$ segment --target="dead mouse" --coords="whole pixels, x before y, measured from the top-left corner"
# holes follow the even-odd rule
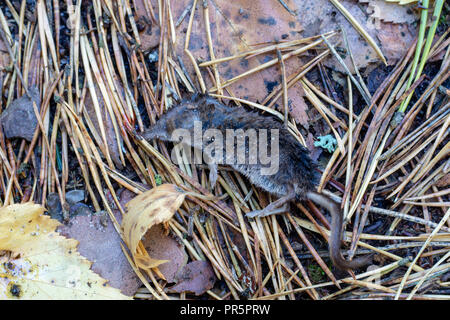
[[[304,147],[289,133],[284,124],[269,116],[263,116],[256,112],[246,110],[242,107],[230,107],[209,96],[196,94],[175,106],[162,116],[154,125],[144,132],[143,137],[147,140],[158,139],[164,141],[180,142],[201,151],[210,170],[210,179],[211,185],[215,184],[217,177],[217,164],[225,164],[230,166],[247,177],[253,184],[270,193],[280,198],[263,209],[247,213],[248,217],[263,216],[284,212],[290,200],[301,201],[308,199],[328,210],[332,216],[331,231],[329,246],[331,259],[335,266],[344,270],[354,269],[368,264],[371,260],[371,255],[354,259],[350,261],[345,260],[340,252],[341,240],[342,214],[337,204],[328,197],[315,191],[317,180],[315,174],[315,165],[309,155],[309,151]]]

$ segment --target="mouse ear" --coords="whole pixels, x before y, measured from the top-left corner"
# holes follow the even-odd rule
[[[182,102],[188,109],[193,109],[198,108],[199,104],[200,104],[206,99],[208,95],[206,94],[196,92],[196,93],[191,94],[189,98]]]
[[[188,101],[195,101],[198,97],[199,93],[197,92],[187,92],[187,93],[183,95],[183,97],[182,102],[184,103]]]

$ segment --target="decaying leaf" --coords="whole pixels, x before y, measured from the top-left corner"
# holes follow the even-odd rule
[[[405,53],[405,48],[408,48],[414,40],[415,34],[410,30],[406,24],[382,23],[377,35],[377,36],[381,43],[383,48],[383,51],[388,61],[388,65],[392,65],[396,63]]]
[[[159,45],[160,37],[160,29],[157,24],[152,22],[151,16],[148,11],[150,10],[148,6],[154,5],[156,3],[151,1],[138,0],[133,1],[135,8],[136,16],[136,21],[138,28],[141,45],[140,49],[145,52]],[[158,12],[158,9],[154,7],[154,11]]]
[[[413,11],[409,7],[405,6],[399,6],[399,1],[395,2],[389,2],[382,0],[359,0],[359,2],[368,4],[367,12],[371,15],[369,16],[376,21],[381,21],[397,23],[407,23],[411,24],[417,19]]]
[[[108,284],[113,287],[121,290],[122,293],[133,296],[142,283],[133,270],[122,250],[120,238],[106,212],[105,211],[106,218],[102,222],[103,217],[98,215],[78,215],[71,218],[69,224],[61,225],[57,230],[63,235],[75,239],[79,241],[78,250],[83,256],[93,262],[91,269],[100,276],[108,280]]]
[[[45,210],[42,206],[30,203],[11,205],[0,209],[0,253],[3,249],[3,256],[0,256],[0,299],[12,299],[16,298],[29,299],[128,299],[119,290],[106,285],[106,281],[90,270],[91,263],[76,251],[77,241],[73,239],[68,239],[60,235],[55,230],[60,223],[43,214]]]
[[[444,188],[449,186],[450,184],[450,173],[447,173],[447,174],[438,180],[435,184],[437,187],[441,187]]]
[[[240,0],[242,1],[230,1],[210,2],[208,7],[211,35],[215,57],[220,59],[258,48],[262,45],[301,38],[299,33],[304,29],[297,18],[291,14],[277,1],[266,0],[262,1]],[[228,89],[237,97],[260,102],[281,83],[280,70],[278,64],[243,78],[229,85]],[[206,61],[211,59],[207,38],[205,32],[205,21],[201,2],[198,2],[195,11],[188,49],[196,59]],[[217,65],[222,83],[262,64],[277,57],[275,51],[248,58],[240,58],[225,62]],[[298,88],[300,84],[295,84],[289,91],[290,109],[294,111],[291,114],[298,123],[307,126],[309,120],[305,111],[306,105]],[[192,64],[184,51],[184,41],[176,41],[176,53],[182,58],[190,76],[195,75]],[[285,61],[287,76],[295,74],[304,63],[298,56]],[[178,19],[192,2],[191,0],[182,0],[171,3],[175,18]],[[184,39],[190,15],[190,11],[177,30],[177,39]],[[208,90],[215,86],[208,74],[207,70],[202,66],[201,70]],[[277,103],[280,111],[282,109],[282,101],[280,98]],[[291,3],[292,12],[297,9],[297,4]]]
[[[184,246],[168,235],[166,233],[162,224],[160,224],[152,227],[145,235],[143,241],[144,245],[150,256],[156,259],[170,261],[157,267],[168,283],[175,282],[177,275],[187,263],[188,259]]]
[[[213,287],[216,280],[216,278],[209,262],[203,261],[192,261],[185,266],[179,275],[177,284],[171,287],[170,291],[179,293],[184,292],[192,292],[196,295],[200,295],[204,293]]]
[[[302,0],[296,2],[298,6],[298,20],[302,22],[305,30],[301,35],[304,36],[310,36],[324,33],[332,30],[336,30],[337,26],[342,27],[347,34],[349,46],[353,54],[356,64],[359,69],[366,67],[370,64],[380,62],[379,58],[374,50],[360,34],[336,8],[329,0]],[[357,22],[364,27],[365,31],[376,41],[376,29],[367,28],[368,17],[355,1],[345,0],[339,1]],[[343,72],[344,70],[334,57],[331,57],[323,63],[328,67],[338,71]],[[354,73],[354,70],[349,53],[341,58],[343,58],[350,71]],[[335,39],[330,39],[332,43],[336,44],[340,47],[345,47],[343,40],[339,44],[335,41],[342,40],[342,36]]]
[[[163,263],[169,260],[164,260],[154,259],[149,256],[147,252],[138,251],[138,246],[141,239],[148,230],[153,226],[170,220],[176,211],[183,203],[186,193],[173,184],[164,184],[145,192],[137,196],[126,204],[127,212],[123,218],[122,223],[125,240],[132,254],[137,265],[143,269],[154,268]]]

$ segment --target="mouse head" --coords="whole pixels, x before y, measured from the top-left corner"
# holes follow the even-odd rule
[[[154,125],[144,132],[143,137],[148,140],[156,138],[167,141],[171,141],[174,131],[178,129],[184,129],[190,131],[194,129],[194,124],[196,121],[200,121],[200,112],[198,107],[199,99],[200,99],[197,95],[193,95],[191,98],[183,100],[178,104],[169,109],[166,113],[161,116]]]

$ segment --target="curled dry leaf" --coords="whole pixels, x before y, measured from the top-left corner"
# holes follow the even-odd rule
[[[137,196],[126,204],[127,212],[122,221],[122,227],[124,231],[124,238],[130,250],[137,265],[144,269],[154,268],[163,263],[169,260],[164,260],[154,259],[149,256],[147,252],[138,251],[138,246],[141,239],[148,230],[153,226],[170,220],[176,211],[183,203],[186,193],[173,184],[164,184],[145,192]]]
[[[55,230],[61,223],[43,214],[45,209],[41,206],[30,202],[28,203],[11,205],[0,209],[0,252],[4,252],[0,259],[0,299],[12,299],[16,298],[29,299],[128,299],[119,290],[105,285],[106,281],[95,273],[90,270],[91,263],[76,251],[77,241],[73,239],[68,239],[60,235]]]

